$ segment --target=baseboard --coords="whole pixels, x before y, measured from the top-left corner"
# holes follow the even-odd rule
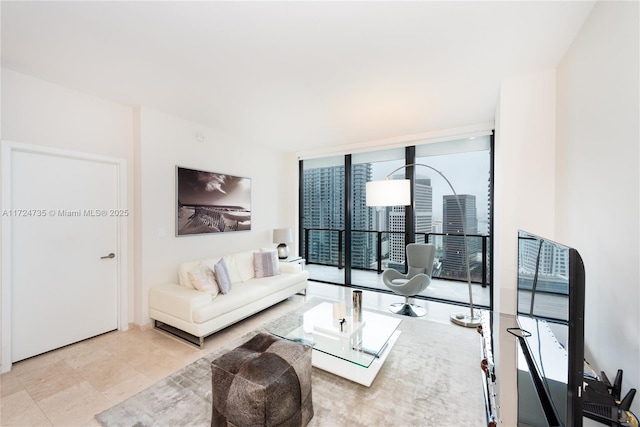
[[[129,323],[128,325],[129,329],[133,330],[144,331],[150,330],[154,327],[152,322],[150,322],[145,324],[141,325],[134,323]]]

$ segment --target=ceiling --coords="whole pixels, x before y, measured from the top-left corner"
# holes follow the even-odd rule
[[[287,151],[348,144],[472,125],[493,121],[501,80],[556,66],[572,42],[595,2],[569,1],[470,1],[379,2],[367,1],[333,2],[249,2],[175,1],[169,2],[1,1],[2,66],[73,89],[128,105],[141,105],[172,114],[233,135]]]

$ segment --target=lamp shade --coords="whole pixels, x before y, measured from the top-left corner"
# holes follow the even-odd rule
[[[273,243],[291,243],[293,240],[292,229],[290,228],[283,228],[279,229],[274,229],[273,232]]]
[[[405,206],[411,204],[410,180],[406,179],[401,180],[389,180],[371,181],[366,183],[366,206]]]

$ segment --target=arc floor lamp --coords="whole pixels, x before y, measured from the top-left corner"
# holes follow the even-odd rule
[[[481,324],[481,318],[475,314],[474,308],[471,282],[468,250],[466,228],[465,224],[466,220],[459,198],[452,184],[443,173],[433,167],[426,164],[418,163],[413,163],[401,166],[395,169],[386,176],[384,180],[376,181],[371,181],[366,183],[366,206],[404,206],[411,205],[411,188],[409,179],[403,179],[393,180],[389,179],[391,175],[400,170],[413,166],[420,166],[425,167],[434,171],[442,177],[448,184],[455,197],[460,213],[464,246],[465,263],[469,296],[469,313],[454,313],[450,315],[450,320],[457,325],[468,327],[476,327]]]

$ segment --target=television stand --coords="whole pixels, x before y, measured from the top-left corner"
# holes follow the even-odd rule
[[[499,419],[496,386],[496,378],[491,331],[490,314],[484,313],[481,317],[481,324],[476,330],[482,335],[481,344],[481,350],[482,358],[481,362],[483,389],[485,400],[486,419],[488,427],[496,427],[498,423]]]
[[[478,331],[482,337],[482,356],[488,360],[481,364],[483,381],[482,385],[485,391],[485,405],[487,420],[487,426],[516,426],[518,422],[517,355],[514,349],[518,344],[518,339],[506,330],[512,328],[517,328],[518,324],[514,315],[487,311],[483,311],[483,318],[482,331]],[[582,421],[584,427],[598,427],[604,424],[583,414]],[[614,423],[603,423],[606,425],[630,427],[634,427],[640,424],[633,424],[633,418],[625,423],[624,416]],[[608,380],[601,374],[599,380],[605,384],[605,395],[610,394],[607,388]],[[585,365],[584,373],[593,372],[592,379],[598,379],[598,375]],[[583,395],[583,403],[591,401]],[[621,383],[621,378],[616,380],[614,384]],[[588,375],[584,377],[585,382],[590,379]],[[621,395],[622,399],[621,404],[626,398]]]

